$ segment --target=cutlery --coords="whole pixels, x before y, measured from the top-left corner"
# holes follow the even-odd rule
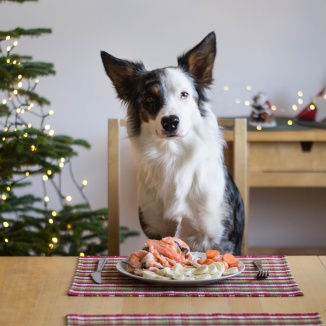
[[[256,276],[257,279],[264,279],[268,278],[269,274],[269,272],[263,269],[262,261],[260,260],[256,260],[252,262],[255,264],[259,271]]]
[[[97,270],[95,272],[91,273],[91,276],[94,282],[99,284],[103,282],[102,281],[101,273],[107,261],[107,259],[102,258],[98,260]]]

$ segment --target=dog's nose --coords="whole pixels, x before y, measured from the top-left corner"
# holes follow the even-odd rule
[[[162,117],[161,121],[162,127],[163,127],[165,131],[172,132],[176,130],[177,130],[179,123],[180,122],[178,116],[174,115],[172,115],[168,116]]]

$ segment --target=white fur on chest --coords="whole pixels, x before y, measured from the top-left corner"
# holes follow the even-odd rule
[[[224,230],[221,222],[224,215],[223,201],[225,185],[225,180],[222,162],[223,141],[221,141],[215,117],[212,115],[203,119],[196,124],[193,130],[189,131],[186,137],[174,139],[168,139],[161,141],[155,141],[149,136],[150,132],[149,128],[145,125],[140,136],[132,139],[132,146],[137,155],[138,171],[138,194],[139,204],[146,219],[150,219],[153,229],[159,230],[162,236],[178,236],[188,243],[192,250],[203,247],[211,248],[213,244],[218,244]]]

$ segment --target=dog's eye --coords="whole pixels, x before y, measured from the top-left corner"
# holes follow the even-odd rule
[[[189,94],[186,92],[181,92],[180,98],[182,99],[186,99],[187,98]]]
[[[145,99],[146,102],[148,103],[152,103],[154,100],[152,96],[147,96]]]

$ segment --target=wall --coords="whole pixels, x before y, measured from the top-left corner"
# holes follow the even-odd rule
[[[251,109],[243,104],[244,100],[249,100],[258,91],[265,91],[273,104],[277,106],[277,115],[295,115],[291,108],[297,101],[297,90],[303,91],[305,103],[326,84],[326,44],[325,40],[326,24],[324,17],[326,2],[322,0],[248,0],[244,1],[226,0],[166,0],[162,1],[130,0],[55,0],[40,0],[35,3],[16,4],[7,2],[0,5],[0,19],[2,31],[20,26],[25,28],[46,27],[53,28],[53,34],[32,39],[24,38],[19,43],[18,53],[31,54],[35,60],[54,62],[57,73],[55,77],[42,78],[37,91],[52,101],[51,107],[54,111],[50,123],[56,134],[65,134],[88,140],[92,146],[91,151],[81,150],[78,158],[73,161],[76,180],[88,179],[87,194],[94,208],[105,207],[107,202],[107,118],[112,117],[123,117],[125,112],[116,98],[112,85],[104,73],[99,53],[104,50],[118,57],[144,61],[146,68],[151,69],[168,65],[176,65],[176,56],[195,45],[212,30],[216,31],[218,46],[218,55],[215,66],[215,83],[210,95],[214,112],[219,116],[248,115]],[[251,193],[251,218],[250,241],[252,245],[280,243],[286,247],[304,240],[305,245],[325,245],[325,238],[321,231],[325,229],[325,189],[304,189],[258,190]],[[132,192],[133,188],[127,185],[132,176],[130,171],[124,175],[124,223],[139,228],[137,219],[131,221],[131,214],[137,209]],[[127,254],[132,247],[142,242],[143,238],[128,240],[123,247],[123,253]],[[63,185],[76,203],[79,199],[70,183]],[[251,91],[246,90],[247,85],[253,86]],[[314,211],[306,223],[310,210]],[[241,104],[236,104],[235,99],[241,99]],[[264,225],[268,225],[268,232],[264,231]],[[222,90],[225,85],[229,87],[228,91]],[[41,180],[34,187],[40,187]],[[306,205],[313,202],[313,206]]]

